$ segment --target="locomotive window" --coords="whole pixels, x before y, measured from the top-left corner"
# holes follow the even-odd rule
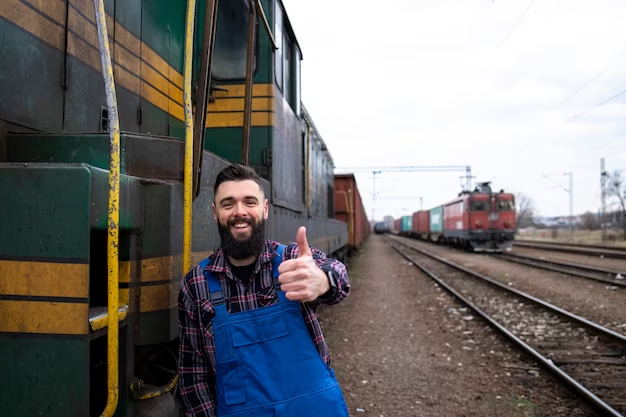
[[[283,70],[284,74],[283,79],[283,95],[289,104],[292,104],[293,101],[291,95],[292,91],[291,90],[291,73],[292,55],[291,42],[285,31],[284,43],[283,41],[284,48],[283,55],[284,59],[283,64]]]
[[[514,209],[514,202],[511,200],[499,200],[497,203],[497,209],[505,211],[512,210]]]
[[[282,9],[278,1],[275,4],[275,23],[274,38],[276,42],[277,49],[274,51],[275,57],[275,76],[278,87],[282,90],[283,86],[283,18],[283,14]]]
[[[301,113],[301,54],[300,50],[296,45],[295,50],[295,60],[294,64],[295,68],[295,75],[294,98],[295,102],[293,107],[297,116],[300,117]]]
[[[486,202],[480,201],[471,201],[470,204],[470,210],[473,211],[487,211],[488,207]]]
[[[213,79],[224,81],[229,80],[245,80],[246,72],[247,42],[248,32],[248,2],[244,0],[237,1],[223,1],[219,3],[217,24],[211,70]],[[255,56],[254,69],[255,72],[257,65],[257,60]]]

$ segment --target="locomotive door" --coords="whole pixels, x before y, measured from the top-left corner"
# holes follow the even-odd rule
[[[63,120],[63,98],[64,94],[61,75],[63,71],[66,30],[66,13],[67,3],[59,1],[9,0],[0,0],[0,60],[3,64],[3,72],[0,78],[0,119],[16,124],[43,131],[56,132],[61,131]]]
[[[186,3],[172,0],[104,0],[111,53],[113,63],[121,130],[184,138],[184,121],[182,83]],[[84,0],[68,0],[69,6],[68,16],[67,67],[63,129],[70,132],[106,132],[108,128],[108,117],[102,77],[94,12],[92,2]]]
[[[98,38],[94,11],[92,2],[77,0],[68,0],[67,23],[67,37],[65,55],[65,70],[62,76],[62,83],[65,87],[63,113],[63,131],[75,133],[94,132],[106,132],[108,128],[108,118],[98,43]],[[110,41],[114,36],[115,29],[113,23],[115,0],[105,0],[104,5],[107,16],[107,27]],[[114,56],[115,48],[114,43],[110,42],[111,55]]]
[[[186,2],[167,0],[136,0],[141,2],[141,75],[140,132],[166,136],[175,136],[179,138],[184,138],[183,78],[185,21]]]
[[[498,227],[499,213],[497,209],[495,196],[492,196],[489,204],[490,210],[489,208],[488,223],[488,229],[497,229]]]
[[[141,86],[140,70],[141,56],[141,0],[115,0],[115,48],[112,54],[116,87],[118,111],[120,122],[121,131],[139,132],[141,117],[140,108]]]

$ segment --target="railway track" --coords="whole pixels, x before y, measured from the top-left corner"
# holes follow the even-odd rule
[[[485,320],[564,382],[604,415],[624,417],[626,410],[626,336],[608,329],[539,299],[512,288],[496,280],[417,248],[410,240],[388,236],[388,241],[395,250],[473,310]]]
[[[606,257],[607,258],[626,259],[626,248],[601,246],[602,245],[583,245],[577,244],[557,243],[534,241],[515,240],[513,245],[519,247],[548,250],[586,255]]]
[[[626,287],[626,272],[617,270],[597,267],[570,262],[551,260],[531,256],[512,253],[505,253],[507,254],[491,255],[496,258],[537,268],[558,272],[609,284],[616,287]]]

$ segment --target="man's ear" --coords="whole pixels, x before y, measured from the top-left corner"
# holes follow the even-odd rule
[[[218,221],[217,218],[217,213],[215,203],[211,203],[213,204],[211,205],[213,217],[216,222]]]
[[[269,209],[269,204],[267,199],[265,199],[264,204],[264,220],[266,220],[268,219]]]

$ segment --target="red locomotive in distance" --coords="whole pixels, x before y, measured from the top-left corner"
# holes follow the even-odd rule
[[[469,249],[476,252],[483,251],[496,251],[511,250],[514,238],[516,214],[514,195],[503,191],[493,192],[490,186],[490,182],[484,182],[477,185],[472,192],[465,191],[460,193],[458,198],[443,205],[443,215],[444,221],[442,237],[445,244]]]

